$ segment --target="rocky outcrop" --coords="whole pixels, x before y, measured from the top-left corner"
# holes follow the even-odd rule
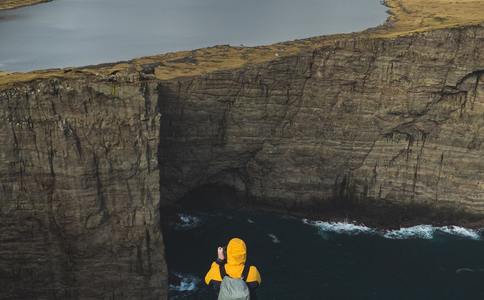
[[[159,180],[156,154],[158,145],[159,117],[155,108],[156,104],[149,101],[150,85],[142,83],[91,82],[87,80],[63,81],[53,79],[22,85],[3,92],[0,96],[0,265],[1,299],[8,299],[121,299],[158,299],[167,295],[167,274],[162,237],[159,225]]]
[[[11,85],[0,92],[0,277],[2,298],[116,298],[151,299],[166,298],[167,279],[162,237],[159,226],[161,211],[198,187],[209,184],[228,185],[245,194],[254,202],[291,208],[313,208],[340,201],[365,201],[395,205],[426,204],[434,208],[444,207],[484,215],[484,165],[483,158],[484,124],[484,26],[469,26],[461,28],[439,30],[394,38],[346,38],[314,50],[276,58],[267,62],[190,77],[160,80],[153,75],[156,66],[148,65],[109,75],[64,79],[46,78]]]

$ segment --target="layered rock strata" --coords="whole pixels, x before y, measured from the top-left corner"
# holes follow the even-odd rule
[[[146,64],[107,76],[86,75],[69,78],[56,76],[9,84],[0,92],[0,298],[102,298],[165,299],[167,290],[167,275],[160,224],[160,213],[192,190],[207,184],[228,185],[245,194],[256,203],[293,208],[312,208],[339,201],[365,201],[395,205],[423,204],[484,215],[484,55],[484,26],[478,25],[426,32],[391,38],[346,38],[318,48],[256,64],[199,75],[162,80],[156,78],[156,64]]]
[[[366,199],[406,204],[415,203],[465,210],[474,213],[484,213],[484,165],[483,161],[484,121],[484,57],[481,50],[484,45],[484,28],[479,25],[463,29],[441,30],[392,39],[360,39],[346,40],[314,51],[239,70],[218,72],[205,76],[161,83],[160,106],[162,114],[160,147],[161,195],[163,201],[174,201],[196,186],[212,183],[225,183],[231,185],[255,199],[291,207],[309,206],[339,199]]]
[[[167,275],[162,238],[159,225],[159,174],[157,164],[157,152],[159,133],[159,115],[155,110],[156,102],[149,102],[149,85],[141,82],[121,84],[87,80],[65,81],[53,79],[24,84],[2,92],[0,98],[0,276],[1,287],[0,299],[25,299],[158,299],[166,295]]]

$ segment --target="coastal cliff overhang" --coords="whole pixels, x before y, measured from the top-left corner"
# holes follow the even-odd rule
[[[458,1],[444,0],[431,0],[427,1],[413,0],[385,0],[381,2],[388,7],[389,17],[383,25],[360,32],[347,34],[338,34],[277,43],[272,45],[252,47],[235,47],[223,45],[189,51],[182,51],[138,58],[128,61],[73,68],[53,69],[28,72],[0,72],[0,91],[17,83],[50,78],[64,78],[68,79],[83,78],[118,81],[138,79],[145,79],[172,80],[177,78],[198,76],[224,70],[231,70],[264,63],[328,47],[349,40],[372,39],[389,39],[447,28],[458,28],[468,26],[477,26],[484,21],[484,0],[462,0]]]

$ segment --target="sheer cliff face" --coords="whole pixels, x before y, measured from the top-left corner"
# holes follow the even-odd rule
[[[159,184],[156,153],[159,128],[159,116],[155,111],[155,104],[149,101],[150,86],[142,83],[121,85],[83,80],[68,82],[49,80],[17,86],[0,94],[0,259],[1,298],[24,299],[106,298],[157,299],[166,293],[166,268],[158,220]]]
[[[48,79],[19,84],[0,92],[0,258],[0,276],[2,297],[117,298],[166,298],[166,268],[159,225],[159,208],[174,203],[189,191],[205,184],[227,184],[245,193],[258,203],[289,207],[310,207],[344,199],[367,199],[377,203],[426,204],[484,214],[484,73],[484,27],[477,26],[460,29],[436,31],[393,39],[363,39],[345,40],[307,54],[280,58],[268,63],[196,77],[159,82],[150,74],[133,73],[105,78],[92,76],[82,79]]]
[[[466,29],[437,31],[388,40],[347,40],[309,54],[281,59],[267,64],[230,72],[219,72],[207,76],[162,84],[165,88],[160,101],[162,110],[160,167],[162,200],[173,201],[195,186],[212,182],[232,185],[258,200],[268,202],[275,206],[298,207],[346,199],[367,199],[405,204],[420,203],[466,210],[475,213],[484,213],[484,111],[484,27],[470,27]]]

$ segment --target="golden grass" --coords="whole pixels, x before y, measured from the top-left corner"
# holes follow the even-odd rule
[[[45,2],[52,1],[50,0],[0,0],[0,10],[13,9],[21,7],[33,5]]]
[[[183,51],[152,56],[134,59],[128,62],[107,64],[70,69],[61,69],[38,71],[26,73],[0,73],[0,90],[5,88],[16,82],[29,81],[35,79],[52,77],[75,78],[82,76],[106,76],[121,72],[141,71],[148,64],[157,65],[154,69],[154,75],[157,79],[166,80],[182,77],[193,76],[209,73],[214,71],[239,68],[248,64],[256,64],[270,61],[284,56],[293,55],[302,51],[333,44],[337,40],[347,39],[357,36],[372,38],[392,38],[417,32],[465,25],[476,24],[484,22],[484,0],[386,0],[385,5],[389,6],[390,16],[384,25],[358,33],[324,36],[257,47],[241,47],[219,46],[188,51]]]
[[[376,32],[383,36],[391,36],[402,35],[411,33],[465,25],[478,24],[484,21],[484,0],[386,0],[385,3],[389,8],[392,13],[386,25]]]
[[[24,73],[20,72],[0,72],[0,90],[5,89],[15,83],[28,81],[45,78],[78,78],[81,76],[107,76],[125,72],[141,71],[146,65],[155,64],[154,75],[157,79],[163,80],[167,80],[179,77],[195,76],[219,70],[224,70],[238,68],[248,63],[253,64],[266,62],[281,57],[296,53],[305,49],[313,49],[316,42],[309,39],[263,46],[255,47],[233,47],[225,45],[199,49],[191,51],[181,51],[139,58],[126,62],[114,63],[74,68],[43,70],[28,72]],[[318,44],[329,43],[330,39],[321,39]],[[336,35],[332,37],[343,37],[340,35]]]

